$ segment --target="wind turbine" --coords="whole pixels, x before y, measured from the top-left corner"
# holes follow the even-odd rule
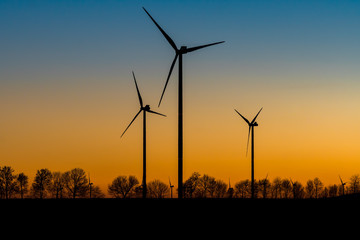
[[[146,182],[146,112],[147,112],[163,116],[167,116],[151,110],[149,105],[144,106],[143,103],[142,99],[136,80],[134,72],[132,72],[139,100],[140,105],[140,109],[128,126],[122,134],[121,137],[122,137],[137,117],[143,110],[143,184],[142,182],[143,188],[143,198],[146,198],[147,191]]]
[[[174,185],[171,184],[170,178],[169,177],[169,181],[171,196],[171,200],[173,197],[173,189]]]
[[[229,189],[228,187],[229,198],[232,198],[233,196],[234,190],[231,186],[230,177],[229,180]]]
[[[175,57],[171,65],[170,69],[163,91],[159,103],[159,107],[160,105],[167,86],[170,77],[175,64],[179,57],[178,68],[179,66],[178,75],[178,118],[178,198],[183,198],[183,81],[183,75],[182,58],[183,54],[191,52],[207,47],[218,44],[223,43],[224,41],[188,48],[185,46],[181,46],[179,50],[175,43],[169,36],[158,24],[152,17],[147,10],[143,7],[144,10],[166,39],[175,51]]]
[[[344,183],[341,178],[339,174],[339,177],[341,182],[343,193],[343,195],[345,195],[344,186],[345,186],[347,182]]]
[[[252,139],[251,154],[251,198],[254,199],[254,191],[255,193],[254,184],[254,127],[258,126],[258,123],[256,122],[255,121],[260,112],[261,112],[262,108],[260,110],[251,122],[250,122],[235,109],[234,109],[245,121],[248,124],[249,128],[247,146],[247,152],[248,150],[248,149],[250,133],[251,132]]]
[[[90,179],[90,173],[88,173],[89,179],[89,197],[91,200],[92,186],[93,184]]]
[[[296,193],[297,189],[296,190],[297,184],[297,182],[294,183],[290,177],[290,181],[292,185],[293,192],[293,196],[294,200],[296,197]]]
[[[266,196],[267,192],[266,193],[267,183],[268,185],[267,181],[268,175],[267,173],[265,180],[264,178],[262,181],[258,181],[263,185],[263,197],[265,200]]]

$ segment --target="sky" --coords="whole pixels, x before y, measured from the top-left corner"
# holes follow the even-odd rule
[[[339,174],[343,180],[360,173],[359,121],[360,117],[360,67],[360,1],[290,1],[272,0],[154,1],[107,0],[101,1],[22,1],[0,0],[0,166],[12,166],[16,173],[24,172],[32,180],[37,170],[43,168],[63,172],[79,167],[90,173],[92,181],[106,192],[107,185],[119,175],[135,175],[141,182],[142,174],[142,115],[137,119],[121,139],[120,136],[140,108],[131,72],[134,71],[144,103],[150,105],[152,110],[166,114],[167,118],[147,114],[147,181],[159,179],[165,182],[171,181],[177,188],[177,67],[175,67],[160,108],[158,104],[174,54],[173,50],[141,7],[145,7],[178,46],[195,46],[220,41],[225,43],[183,55],[184,81],[184,181],[195,171],[234,184],[240,180],[251,179],[250,154],[246,157],[247,125],[236,113],[234,108],[250,120],[264,107],[257,119],[259,126],[255,128],[255,178],[289,178],[303,183],[318,176],[326,184],[339,184]]]

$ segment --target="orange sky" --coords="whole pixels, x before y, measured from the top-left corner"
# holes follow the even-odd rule
[[[324,1],[295,2],[285,1],[277,3],[270,1],[222,1],[196,2],[178,1],[149,1],[145,2],[147,9],[179,46],[184,44],[190,47],[225,40],[225,43],[184,55],[184,181],[195,171],[234,184],[250,177],[250,155],[245,156],[248,126],[235,112],[234,108],[250,120],[263,107],[257,121],[259,125],[255,130],[255,178],[292,178],[305,184],[308,179],[319,177],[325,185],[339,183],[338,174],[345,180],[360,172],[360,133],[359,32],[359,3],[342,1],[337,3]],[[169,178],[177,188],[177,64],[170,80],[161,107],[157,106],[174,55],[174,51],[145,13],[138,1],[120,1],[98,2],[50,1],[46,3],[22,1],[3,1],[0,10],[0,28],[3,36],[0,40],[0,166],[12,166],[17,173],[24,172],[32,180],[37,170],[43,168],[62,172],[79,167],[90,173],[93,182],[107,192],[107,187],[118,175],[136,175],[141,183],[142,171],[142,116],[133,124],[124,137],[119,137],[140,108],[131,72],[135,72],[144,102],[168,117],[148,115],[147,180],[159,179],[167,183]]]
[[[360,98],[356,90],[349,85],[341,87],[306,88],[289,86],[286,91],[268,86],[249,86],[243,87],[236,83],[230,89],[209,87],[205,88],[188,80],[185,85],[184,126],[184,181],[195,171],[204,174],[208,174],[226,182],[231,179],[232,184],[243,179],[250,178],[250,155],[246,157],[247,126],[233,109],[235,108],[248,118],[252,119],[260,107],[264,107],[257,120],[260,126],[255,128],[255,178],[264,178],[268,173],[271,180],[276,177],[289,178],[303,182],[318,176],[325,184],[338,183],[338,175],[345,179],[360,172],[358,136],[360,128],[356,123],[360,120],[360,113],[356,111]],[[142,170],[142,116],[141,114],[121,140],[120,136],[139,108],[136,92],[130,73],[128,78],[123,77],[118,81],[108,86],[102,86],[95,82],[80,81],[77,85],[54,86],[50,84],[44,84],[37,86],[18,86],[8,87],[8,92],[2,95],[1,107],[2,111],[1,126],[2,126],[0,159],[2,165],[10,165],[18,172],[24,172],[32,178],[38,168],[48,168],[52,171],[66,171],[79,166],[90,173],[95,184],[100,185],[105,192],[108,184],[119,175],[136,175],[141,182]],[[177,186],[177,107],[175,78],[170,85],[161,108],[153,107],[154,110],[166,114],[166,118],[155,115],[148,115],[148,146],[148,180],[159,179],[167,183],[169,177]],[[151,85],[151,80],[143,81],[144,74],[138,74],[138,83],[145,103],[155,106],[158,99],[150,96],[145,90],[147,85]],[[154,80],[160,86],[162,81]]]

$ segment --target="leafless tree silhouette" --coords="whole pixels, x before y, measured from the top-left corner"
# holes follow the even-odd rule
[[[150,196],[154,198],[165,198],[165,197],[169,192],[169,186],[163,182],[162,182],[159,180],[154,180],[148,183],[148,188]]]
[[[130,177],[124,176],[118,176],[118,177],[114,179],[112,183],[108,186],[108,193],[112,196],[116,198],[125,198],[130,197],[133,192],[134,192],[136,187],[139,183],[138,179],[134,176],[128,176]]]
[[[0,196],[1,198],[5,197],[5,199],[7,199],[11,198],[12,194],[16,192],[16,176],[12,173],[14,173],[14,170],[9,166],[5,166],[2,168],[0,168]]]
[[[51,191],[53,195],[56,199],[61,198],[63,198],[65,189],[65,176],[63,173],[59,172],[54,172],[52,173],[53,177],[52,178]]]
[[[32,194],[35,198],[39,198],[41,199],[47,196],[47,193],[50,188],[51,184],[52,174],[47,168],[43,169],[37,170],[37,172],[33,182],[31,190]]]
[[[64,173],[58,172],[52,172],[46,168],[38,170],[31,185],[30,191],[31,195],[27,195],[29,183],[28,178],[24,173],[14,174],[14,170],[10,166],[0,167],[0,199],[21,198],[21,199],[30,197],[37,198],[88,198],[89,188],[89,182],[84,170],[77,168],[71,170]],[[320,179],[316,177],[307,181],[304,186],[298,181],[294,181],[290,178],[286,180],[276,176],[272,181],[266,178],[255,182],[255,198],[293,199],[312,198],[332,198],[347,195],[357,196],[356,194],[360,192],[360,174],[355,174],[347,181],[336,184],[325,186]],[[184,183],[184,197],[189,198],[226,198],[230,197],[239,198],[251,198],[251,181],[247,179],[242,180],[234,184],[234,188],[222,181],[206,174],[202,175],[195,171]],[[108,192],[111,197],[120,198],[134,197],[139,198],[142,196],[142,188],[135,176],[118,176],[108,187]],[[149,193],[152,198],[165,198],[169,197],[169,185],[157,180],[148,183],[152,186]],[[99,186],[92,185],[92,198],[105,198]],[[345,188],[343,194],[343,188],[345,183],[348,183]]]
[[[64,185],[68,192],[71,197],[75,199],[77,197],[84,197],[86,194],[88,190],[88,180],[86,176],[86,174],[84,170],[80,168],[75,168],[71,170],[64,173]]]
[[[221,180],[216,180],[214,196],[217,198],[223,198],[225,195],[227,191],[228,187],[226,183]]]
[[[235,184],[235,195],[240,198],[249,198],[251,195],[251,181],[247,179],[242,181],[241,181]]]
[[[196,172],[195,172],[189,177],[190,178],[186,180],[184,184],[184,197],[186,198],[190,198],[194,197],[194,194],[198,188],[200,176],[200,173]]]
[[[215,190],[215,188],[216,182],[214,177],[212,177],[206,174],[204,174],[199,180],[199,182],[197,194],[198,197],[205,198],[207,197],[207,193],[209,193],[212,198]]]
[[[349,187],[350,192],[352,192],[354,194],[359,192],[360,176],[359,174],[355,174],[350,177]]]
[[[28,192],[28,176],[27,176],[23,173],[19,173],[21,174],[18,174],[16,179],[18,187],[18,191],[20,195],[20,198],[23,199],[25,194],[29,193]]]
[[[318,198],[320,194],[323,189],[324,186],[322,182],[319,178],[315,177],[317,178],[314,178],[313,182],[314,184],[315,198]]]
[[[338,185],[334,184],[330,186],[329,187],[329,197],[334,197],[338,196],[339,189]]]

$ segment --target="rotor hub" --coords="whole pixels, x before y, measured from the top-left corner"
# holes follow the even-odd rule
[[[187,51],[187,46],[181,46],[180,50],[179,48],[180,53],[186,53]]]
[[[145,105],[147,106],[143,107],[143,110],[147,111],[150,110],[150,106],[149,105]]]

